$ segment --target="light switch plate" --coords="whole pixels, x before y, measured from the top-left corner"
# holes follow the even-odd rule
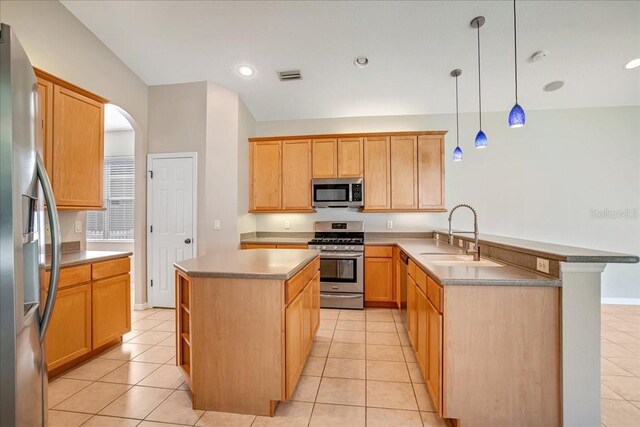
[[[390,220],[388,220],[386,226],[387,229],[392,229],[393,227],[393,222]]]
[[[82,231],[82,221],[78,220],[79,221],[75,221],[75,233],[81,233]]]
[[[219,220],[214,220],[214,229],[216,230],[220,230],[221,226],[221,221]]]
[[[290,229],[290,221],[284,221],[284,229]]]
[[[463,248],[464,246],[464,241],[461,239],[459,239],[458,242],[459,247]]]
[[[440,240],[440,236],[437,232],[434,236],[435,236],[435,240],[439,240],[438,241]]]
[[[537,258],[536,261],[536,269],[544,273],[549,273],[549,260],[542,258]]]

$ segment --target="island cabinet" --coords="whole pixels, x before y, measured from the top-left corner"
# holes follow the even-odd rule
[[[277,212],[281,211],[296,212],[312,212],[311,203],[312,147],[310,139],[291,139],[293,140],[265,141],[250,141],[250,212]]]
[[[36,68],[34,70],[37,77],[42,138],[42,154],[59,210],[94,210],[103,208],[104,104],[110,101]]]
[[[408,334],[429,394],[440,417],[456,420],[455,426],[557,426],[561,425],[560,291],[558,287],[510,285],[491,286],[485,285],[450,285],[444,286],[411,259],[408,268],[407,304],[408,312]]]
[[[45,344],[47,351],[47,368],[51,377],[81,362],[119,341],[123,335],[131,330],[130,305],[130,257],[116,259],[61,268],[58,292]],[[47,297],[48,290],[49,270],[45,276],[45,287],[42,291],[42,301]]]
[[[200,273],[192,275],[179,266],[176,271],[176,362],[192,392],[192,406],[196,409],[273,416],[277,403],[291,398],[311,349],[319,325],[320,297],[319,258],[315,256],[289,280],[268,277],[262,272],[256,276],[246,273],[241,277],[208,276]],[[240,251],[244,257],[236,257],[246,262],[250,259],[268,259],[267,265],[275,265],[276,251]],[[292,256],[303,251],[291,251],[287,256]],[[189,266],[189,261],[181,263]]]

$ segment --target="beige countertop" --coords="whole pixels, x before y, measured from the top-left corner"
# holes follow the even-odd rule
[[[106,251],[74,251],[76,252],[61,253],[61,268],[68,267],[90,263],[103,261],[120,258],[131,256],[132,252]],[[45,265],[46,269],[50,269],[51,260],[50,255],[46,257]]]
[[[215,251],[206,255],[174,263],[174,267],[193,277],[210,277],[233,278],[288,280],[315,258],[320,253],[316,250],[304,249],[255,249],[253,250]]]

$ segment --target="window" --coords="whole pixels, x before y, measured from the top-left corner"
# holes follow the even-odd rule
[[[87,240],[134,240],[134,156],[114,156],[104,158],[104,197],[105,211],[88,211],[87,216]]]

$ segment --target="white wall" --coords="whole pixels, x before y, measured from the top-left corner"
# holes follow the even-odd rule
[[[105,132],[104,139],[104,157],[117,156],[133,156],[135,153],[135,132],[132,130],[124,130],[122,131],[111,131]]]
[[[640,107],[528,111],[526,126],[520,129],[508,129],[506,113],[483,113],[483,124],[489,140],[489,148],[482,150],[473,149],[473,139],[477,130],[477,114],[465,114],[460,117],[461,145],[465,160],[456,164],[450,158],[455,144],[455,115],[450,115],[368,117],[288,121],[256,123],[256,135],[260,136],[331,133],[415,130],[454,130],[446,136],[446,206],[450,208],[465,201],[478,209],[480,232],[640,255],[640,217],[599,220],[591,217],[592,209],[628,209],[640,213]],[[328,219],[364,220],[368,231],[384,231],[387,218],[394,221],[394,230],[420,230],[446,226],[448,213],[429,213],[367,214],[339,209],[324,209],[315,214],[256,214],[256,229],[260,231],[284,231],[282,222],[286,219],[291,221],[291,231],[310,231],[313,221]],[[610,264],[603,274],[603,298],[640,298],[640,265]],[[454,227],[470,227],[470,216],[465,213],[455,218]]]
[[[238,166],[237,170],[238,188],[237,230],[239,234],[248,232],[252,232],[256,230],[256,215],[248,213],[249,205],[249,147],[248,138],[256,135],[256,122],[251,113],[243,101],[240,98],[239,103],[238,132]]]
[[[136,204],[135,208],[137,268],[142,273],[137,276],[136,301],[140,301],[146,278],[142,264],[146,254],[145,235],[146,172],[145,159],[147,148],[147,85],[60,3],[55,0],[35,1],[23,1],[1,0],[0,5],[0,20],[12,27],[29,57],[33,65],[108,99],[114,104],[126,110],[136,131]],[[61,226],[66,230],[75,221],[73,213],[62,213],[61,218]],[[79,238],[83,248],[85,244],[85,236],[83,232]]]

